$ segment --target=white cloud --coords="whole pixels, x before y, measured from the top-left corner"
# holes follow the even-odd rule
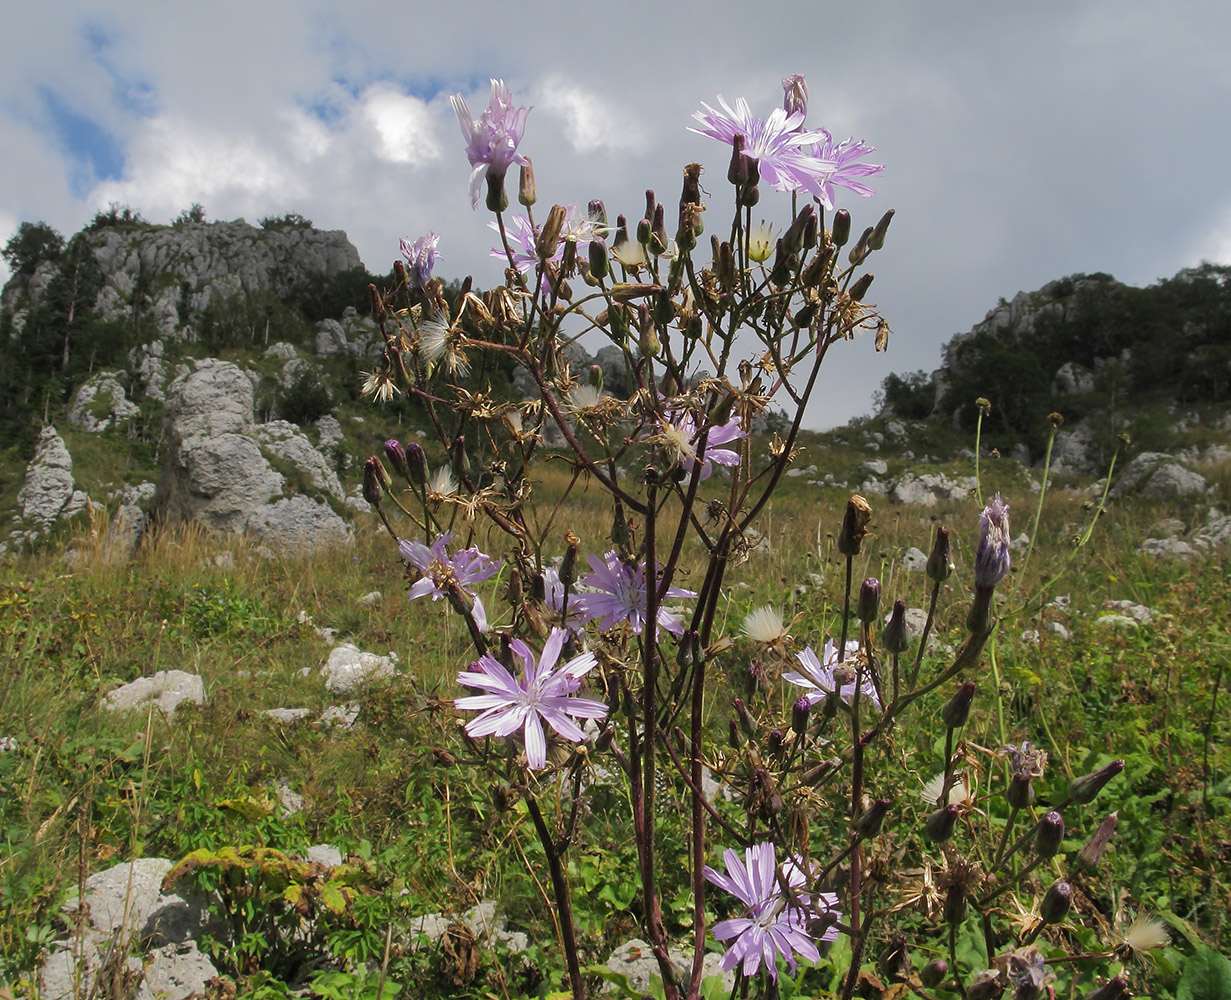
[[[602,151],[633,153],[644,151],[648,143],[648,130],[629,110],[627,103],[617,104],[593,92],[578,86],[575,80],[553,75],[543,80],[539,86],[541,109],[562,119],[566,137],[577,153],[590,153]]]
[[[388,162],[420,166],[433,162],[441,156],[441,146],[436,134],[436,127],[432,111],[426,103],[416,97],[404,95],[393,85],[382,83],[369,86],[359,97],[359,116],[368,127],[376,133],[375,149],[379,156]]]

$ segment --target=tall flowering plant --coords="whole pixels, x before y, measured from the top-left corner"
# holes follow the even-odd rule
[[[414,579],[408,596],[444,601],[468,626],[474,657],[456,674],[468,759],[522,799],[543,847],[570,990],[577,1000],[588,995],[566,858],[586,813],[586,773],[598,762],[624,779],[636,847],[640,921],[670,1000],[701,995],[707,947],[723,950],[722,969],[773,995],[782,967],[816,963],[841,941],[845,957],[831,984],[834,995],[868,994],[871,963],[917,994],[943,985],[965,996],[1045,996],[1052,959],[1035,942],[1042,929],[1063,922],[1069,882],[1015,930],[1005,930],[1006,893],[1060,851],[1065,807],[1088,803],[1116,768],[1083,779],[1068,800],[1038,819],[1028,792],[1046,762],[1026,744],[1010,753],[1012,812],[983,847],[964,755],[952,746],[969,716],[979,658],[995,626],[995,587],[1010,570],[1008,507],[998,496],[983,514],[966,638],[951,661],[924,659],[942,585],[953,571],[947,528],[939,529],[927,573],[935,589],[914,657],[901,599],[883,616],[879,581],[851,579],[873,514],[863,497],[850,498],[835,545],[847,568],[839,634],[797,638],[772,607],[753,611],[739,636],[723,633],[726,577],[757,545],[755,526],[798,451],[799,433],[828,352],[867,328],[883,350],[890,328],[867,298],[873,278],[864,266],[884,246],[893,211],[861,231],[835,202],[840,190],[868,197],[872,147],[806,124],[808,88],[797,74],[784,80],[784,106],[762,117],[742,98],[697,110],[692,131],[723,144],[728,193],[706,203],[699,163],[688,164],[673,212],[648,189],[642,218],[556,204],[538,220],[533,167],[521,150],[529,112],[495,79],[487,108],[475,119],[460,94],[452,100],[466,143],[473,208],[484,198],[506,267],[504,284],[481,292],[468,279],[452,301],[431,273],[441,236],[404,240],[394,288],[370,290],[386,349],[364,390],[381,400],[402,392],[420,401],[435,438],[436,470],[419,444],[391,441],[365,466],[365,495],[379,513]],[[899,716],[919,709],[957,679],[957,692],[938,709],[947,749],[912,834],[892,832],[909,807],[890,801],[887,743]],[[570,483],[546,520],[536,513],[532,472],[550,440],[571,468]],[[596,484],[606,498],[610,530],[583,541],[564,520],[568,497],[583,483]],[[687,853],[667,854],[659,799],[673,786],[687,799]],[[568,346],[583,333],[616,347],[616,368],[574,371]],[[765,187],[789,196],[790,220],[778,237],[751,217]],[[683,866],[689,875],[690,913],[664,917],[663,874]],[[529,400],[501,399],[487,384],[495,369],[522,371],[535,392]],[[983,970],[958,955],[958,929],[969,924],[983,951]],[[919,887],[891,868],[913,851]],[[520,213],[509,216],[509,171],[516,164]],[[408,518],[405,538],[387,517],[392,505]],[[706,238],[708,218],[724,210],[729,220]],[[725,798],[707,791],[715,777],[731,791]],[[955,847],[958,829],[973,842]]]

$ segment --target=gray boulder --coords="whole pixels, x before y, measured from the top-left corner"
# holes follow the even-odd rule
[[[353,543],[353,529],[328,504],[301,494],[263,505],[249,515],[244,525],[247,530],[277,554],[290,556],[325,548],[346,547]]]
[[[319,490],[340,501],[345,498],[345,491],[331,465],[301,432],[297,425],[283,420],[275,420],[256,426],[255,435],[265,451],[286,462],[292,463]]]
[[[1174,499],[1203,494],[1207,488],[1205,478],[1187,468],[1165,453],[1144,452],[1135,457],[1125,468],[1119,479],[1109,492],[1109,497],[1116,499],[1123,496],[1137,494],[1143,497],[1157,499]]]
[[[158,671],[150,677],[142,677],[110,692],[105,697],[103,703],[106,708],[115,711],[127,711],[142,708],[152,702],[158,710],[170,717],[182,702],[189,701],[199,706],[205,703],[205,690],[202,678],[198,675],[179,670]]]
[[[118,372],[111,371],[100,371],[89,378],[78,388],[68,411],[69,422],[89,432],[98,432],[120,426],[139,412],[138,407],[128,400]]]
[[[25,483],[16,495],[22,518],[41,529],[46,529],[59,518],[69,516],[83,509],[87,501],[85,494],[74,490],[71,457],[62,439],[51,424],[41,430],[35,456],[27,468]]]
[[[1093,449],[1095,434],[1093,428],[1083,421],[1072,428],[1058,430],[1053,444],[1051,456],[1051,472],[1078,475],[1092,475],[1094,471]]]

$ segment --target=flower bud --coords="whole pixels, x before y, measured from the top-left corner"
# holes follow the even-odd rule
[[[787,252],[783,241],[778,239],[776,246],[775,260],[770,272],[769,278],[772,283],[780,288],[785,286],[789,283],[792,272],[797,264],[797,258]]]
[[[861,495],[853,495],[848,501],[837,543],[838,550],[843,556],[852,557],[860,554],[863,540],[867,533],[867,527],[872,514],[872,508]]]
[[[929,579],[936,583],[942,583],[949,577],[953,569],[949,531],[946,526],[940,524],[937,528],[933,546],[926,565],[926,572]]]
[[[407,479],[413,486],[423,486],[427,479],[427,462],[423,447],[417,442],[409,442],[405,447],[407,466]]]
[[[933,989],[939,986],[948,976],[948,963],[942,959],[935,959],[919,971],[919,978],[924,988]]]
[[[1079,852],[1075,864],[1077,870],[1093,871],[1097,866],[1108,846],[1118,821],[1118,812],[1113,812],[1104,818],[1095,832]]]
[[[793,255],[799,254],[804,248],[804,237],[809,220],[815,221],[815,211],[810,203],[804,206],[796,216],[782,237],[782,246],[787,253]]]
[[[818,243],[819,220],[815,211],[812,211],[809,215],[804,227],[803,238],[803,251],[809,251],[816,247]]]
[[[985,508],[980,517],[981,534],[975,557],[975,588],[993,588],[1010,572],[1011,560],[1009,551],[1010,531],[1008,512],[1010,508],[997,493],[992,503]]]
[[[527,162],[520,167],[518,200],[520,204],[528,208],[536,203],[537,197],[534,172],[530,158],[526,157]]]
[[[519,569],[515,566],[510,570],[507,595],[510,605],[515,609],[520,607],[524,600],[522,577]]]
[[[954,884],[948,888],[942,910],[942,916],[946,923],[953,924],[960,924],[965,920],[968,908],[965,887],[960,884]]]
[[[1130,995],[1128,989],[1128,981],[1120,974],[1111,979],[1105,984],[1087,995],[1085,1000],[1126,1000]]]
[[[603,729],[595,740],[594,746],[596,751],[600,752],[604,752],[610,748],[614,740],[615,731],[614,726],[608,725]]]
[[[400,442],[395,439],[387,439],[384,445],[386,457],[395,471],[404,478],[408,478],[409,472],[407,461],[407,452]]]
[[[731,244],[724,240],[720,245],[715,265],[717,278],[721,287],[729,292],[734,287],[736,278],[736,270],[734,260],[734,254]]]
[[[812,787],[816,786],[823,779],[841,766],[841,762],[836,759],[830,759],[821,762],[803,773],[801,780],[803,784]]]
[[[925,822],[924,829],[924,837],[933,843],[943,843],[951,838],[961,809],[955,804],[951,803],[930,814]]]
[[[949,728],[954,729],[964,726],[968,720],[972,701],[976,690],[976,684],[972,681],[966,681],[962,685],[941,710],[941,718]]]
[[[756,738],[758,733],[758,724],[747,707],[743,699],[736,697],[733,702],[741,725],[746,735],[751,739]]]
[[[997,971],[988,969],[979,972],[966,987],[965,1000],[996,1000],[1004,994],[1006,987]]]
[[[747,739],[737,722],[736,718],[730,718],[728,725],[728,743],[731,748],[737,750],[743,747],[746,743]]]
[[[605,205],[601,199],[593,199],[588,203],[587,210],[588,219],[600,227],[607,228],[608,218],[605,209]]]
[[[745,185],[740,189],[738,201],[741,206],[751,208],[759,202],[759,159],[751,157],[745,155],[743,158],[747,165],[745,169],[748,179]]]
[[[866,578],[860,588],[857,606],[858,619],[863,623],[869,625],[877,620],[879,613],[879,605],[881,593],[881,586],[877,578]]]
[[[905,617],[906,605],[904,600],[898,598],[895,602],[888,622],[882,634],[882,645],[890,654],[900,654],[907,649],[909,642]]]
[[[378,323],[383,322],[386,317],[385,305],[383,297],[374,284],[369,284],[368,287],[372,310],[373,319]]]
[[[748,183],[748,158],[744,155],[745,137],[741,134],[735,134],[732,139],[732,154],[728,169],[728,182],[739,188]]]
[[[470,470],[470,465],[466,450],[464,435],[457,435],[450,449],[450,458],[452,470],[460,483]]]
[[[648,221],[653,219],[657,206],[654,189],[646,189],[645,194],[646,202],[646,206],[643,218]]]
[[[1040,858],[1049,859],[1059,851],[1063,840],[1065,827],[1063,820],[1059,812],[1053,810],[1045,814],[1040,821],[1036,831],[1034,846],[1035,852]]]
[[[383,497],[382,478],[381,474],[384,470],[377,456],[371,456],[365,462],[362,489],[364,499],[370,504],[378,507]]]
[[[831,237],[832,243],[837,247],[843,247],[849,240],[851,228],[851,215],[846,209],[838,209],[834,215]]]
[[[599,238],[590,239],[587,247],[588,261],[591,275],[599,279],[606,277],[609,272],[609,255],[605,241]]]
[[[882,798],[874,801],[870,807],[861,814],[856,822],[856,831],[862,837],[868,839],[878,837],[883,828],[885,819],[892,804],[890,799]]]
[[[1063,920],[1071,908],[1073,897],[1073,888],[1067,881],[1057,880],[1047,890],[1040,904],[1039,914],[1044,924],[1055,924]]]
[[[857,302],[862,301],[874,279],[874,275],[869,272],[862,275],[852,284],[848,290],[848,294],[851,300]]]
[[[576,563],[578,551],[578,541],[570,538],[559,568],[559,579],[566,588],[571,588],[576,580]]]
[[[1069,801],[1079,804],[1087,804],[1093,801],[1103,787],[1126,767],[1124,759],[1117,759],[1095,771],[1074,779],[1070,785],[1068,793]]]
[[[638,221],[636,231],[637,242],[644,247],[648,247],[651,241],[652,225],[652,220],[648,219],[643,219]]]
[[[651,229],[650,250],[657,256],[661,256],[667,253],[668,247],[668,241],[665,229],[665,212],[664,207],[661,203],[656,205],[652,221]]]
[[[486,178],[487,185],[486,208],[493,213],[500,213],[507,209],[509,204],[504,182],[506,176],[502,173],[497,174],[489,169]]]
[[[895,209],[889,209],[877,223],[867,241],[868,248],[873,251],[882,249],[884,244],[885,237],[891,220],[895,213]]]
[[[806,115],[808,99],[808,89],[804,74],[796,73],[782,79],[782,84],[784,91],[784,109],[789,116],[798,112]]]
[[[535,573],[531,578],[531,599],[541,604],[545,602],[546,598],[546,582],[543,573]]]
[[[755,790],[763,805],[764,811],[771,815],[776,815],[782,812],[784,804],[767,769],[763,767],[756,767],[753,771],[753,782]]]
[[[858,265],[868,256],[867,242],[873,231],[872,226],[865,229],[848,254],[848,260],[851,264]]]
[[[773,728],[767,733],[766,742],[767,752],[776,760],[780,759],[785,751],[786,747],[785,737],[781,729]]]
[[[1028,774],[1016,773],[1012,775],[1006,790],[1006,800],[1011,807],[1017,809],[1027,808],[1033,802],[1035,795],[1031,778]]]
[[[801,696],[792,704],[791,727],[798,737],[802,737],[806,734],[811,708],[810,700],[805,696]]]
[[[553,205],[544,224],[536,240],[536,253],[541,261],[547,261],[554,257],[566,217],[566,211],[563,205]]]

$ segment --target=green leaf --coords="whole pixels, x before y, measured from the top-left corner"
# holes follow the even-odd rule
[[[1185,962],[1182,976],[1177,988],[1177,1000],[1224,1000],[1231,995],[1231,961],[1218,952],[1206,946],[1202,946]]]

